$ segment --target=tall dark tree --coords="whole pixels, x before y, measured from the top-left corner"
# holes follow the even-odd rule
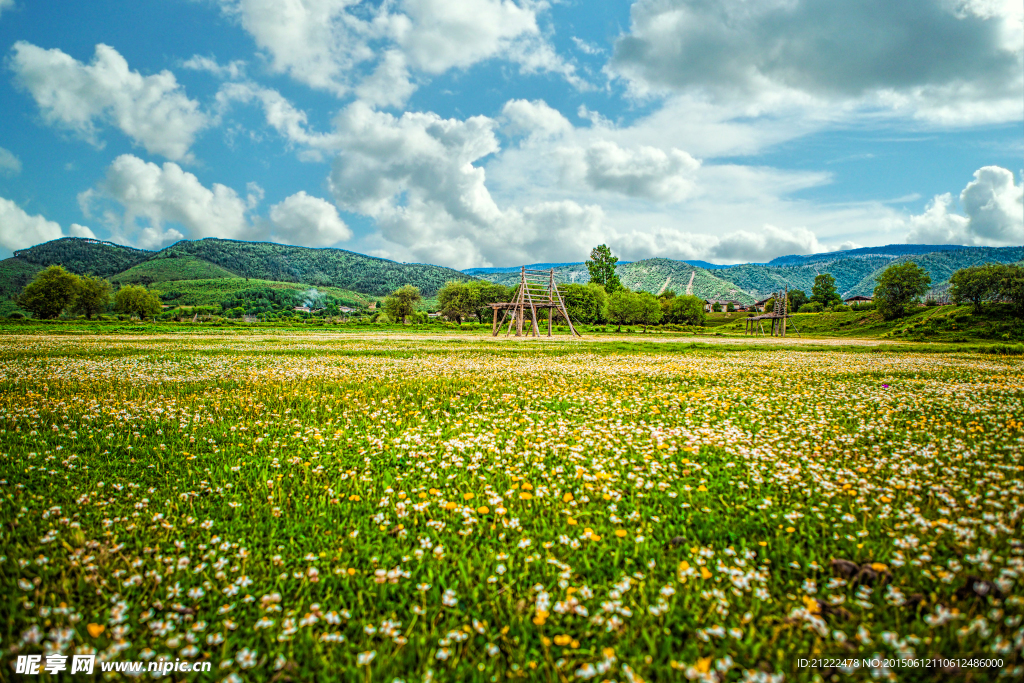
[[[812,289],[811,301],[821,304],[823,307],[828,308],[843,301],[835,288],[836,279],[830,274],[826,273],[821,273],[816,276]]]
[[[887,321],[904,316],[909,305],[917,300],[927,292],[932,280],[925,270],[913,262],[907,261],[889,267],[878,277],[876,286],[873,293],[873,298],[878,310]]]
[[[42,319],[51,319],[59,317],[66,309],[74,304],[79,290],[79,278],[58,265],[53,265],[39,272],[23,290],[17,301],[20,307],[32,313],[34,317]]]
[[[461,325],[463,320],[477,310],[479,303],[479,290],[468,283],[460,281],[449,281],[438,292],[438,305],[443,315]]]
[[[137,316],[142,320],[156,316],[163,308],[156,294],[141,286],[135,285],[129,285],[120,288],[115,296],[115,309],[121,313]]]
[[[91,276],[83,276],[79,279],[78,290],[74,308],[85,315],[87,319],[91,320],[93,316],[103,311],[109,305],[111,288],[110,283],[102,278]]]
[[[590,282],[602,285],[606,291],[610,295],[621,289],[622,286],[615,271],[615,266],[618,260],[607,246],[603,244],[596,247],[591,251],[590,258],[586,263],[590,276]]]
[[[415,307],[422,299],[419,288],[412,285],[405,285],[394,291],[384,302],[384,308],[389,318],[395,321],[401,321],[404,325],[407,317],[412,315],[415,311]]]
[[[980,312],[983,302],[990,301],[1000,296],[1005,266],[998,264],[987,264],[979,266],[973,266],[956,271],[950,278],[951,294],[954,300],[959,303],[967,301],[973,304],[975,312]]]

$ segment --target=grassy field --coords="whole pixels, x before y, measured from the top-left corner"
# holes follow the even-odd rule
[[[993,680],[1021,676],[1024,458],[1024,358],[963,352],[959,347],[827,341],[664,338],[515,341],[478,336],[207,329],[206,333],[178,326],[174,334],[95,335],[5,334],[0,352],[0,597],[4,672],[17,654],[96,653],[104,660],[212,660],[214,672],[181,680],[648,681]],[[902,668],[893,662],[929,657],[1002,660],[998,667]],[[873,667],[800,666],[800,659],[880,659]]]

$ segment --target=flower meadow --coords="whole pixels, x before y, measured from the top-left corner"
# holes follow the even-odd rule
[[[1024,675],[1022,496],[1024,492],[1024,361],[1015,357],[847,349],[635,350],[603,342],[395,339],[304,334],[220,337],[6,337],[0,353],[0,556],[2,679],[19,679],[11,665],[18,654],[96,654],[100,660],[210,660],[213,671],[188,680],[605,681],[1020,680]],[[903,668],[897,663],[928,659],[929,668]],[[977,667],[963,658],[1002,663]]]

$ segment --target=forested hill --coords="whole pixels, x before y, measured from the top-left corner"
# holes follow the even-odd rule
[[[268,243],[213,239],[179,242],[158,252],[145,251],[101,241],[77,238],[63,238],[16,252],[13,258],[0,262],[0,288],[5,296],[15,295],[34,272],[46,266],[58,264],[77,274],[90,274],[105,277],[115,282],[153,284],[164,282],[238,277],[256,280],[302,283],[307,285],[335,287],[373,296],[383,296],[406,284],[416,285],[426,297],[433,296],[448,280],[470,280],[475,278],[448,268],[424,264],[405,264],[339,249],[317,249]]]
[[[809,294],[817,274],[828,273],[836,278],[836,287],[842,296],[871,295],[878,277],[890,265],[904,261],[913,261],[929,272],[934,290],[941,291],[947,287],[949,277],[959,269],[990,262],[1013,263],[1024,259],[1024,247],[989,248],[985,247],[934,247],[926,245],[891,245],[887,246],[813,255],[782,257],[768,264],[745,264],[708,269],[669,259],[651,259],[617,264],[616,271],[623,285],[631,289],[656,293],[667,289],[683,295],[690,285],[691,293],[706,299],[732,299],[745,303],[763,298],[782,288],[801,289]],[[589,273],[584,263],[556,267],[556,278],[563,282],[588,282]],[[490,273],[472,269],[480,278],[508,285],[518,283],[519,271]]]
[[[450,268],[424,264],[406,264],[339,249],[327,248],[317,249],[258,242],[248,242],[210,238],[198,241],[183,241],[165,249],[159,255],[162,259],[184,255],[193,256],[230,271],[242,277],[340,287],[362,293],[383,296],[406,284],[418,286],[424,295],[431,296],[449,280],[471,281],[472,277]]]
[[[33,265],[44,267],[55,264],[63,265],[69,271],[82,275],[93,275],[106,278],[123,271],[151,256],[152,252],[103,241],[83,238],[68,237],[55,240],[14,252],[14,258]]]

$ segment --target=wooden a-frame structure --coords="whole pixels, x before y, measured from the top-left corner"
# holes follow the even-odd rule
[[[792,317],[789,312],[788,287],[773,294],[774,304],[772,313],[765,313],[761,315],[746,318],[746,335],[756,334],[759,328],[762,336],[766,336],[762,321],[771,319],[771,336],[787,337],[787,318]],[[800,334],[798,329],[794,326],[793,330]]]
[[[575,328],[569,316],[554,276],[554,268],[547,271],[531,270],[522,267],[520,283],[513,301],[487,304],[493,310],[492,336],[497,336],[508,320],[508,327],[505,337],[510,335],[514,325],[517,337],[524,336],[524,322],[529,314],[532,325],[526,336],[541,337],[538,322],[538,310],[549,309],[547,336],[552,337],[553,318],[558,314],[565,318],[572,336],[582,337]],[[500,323],[498,317],[498,310],[503,311]]]

